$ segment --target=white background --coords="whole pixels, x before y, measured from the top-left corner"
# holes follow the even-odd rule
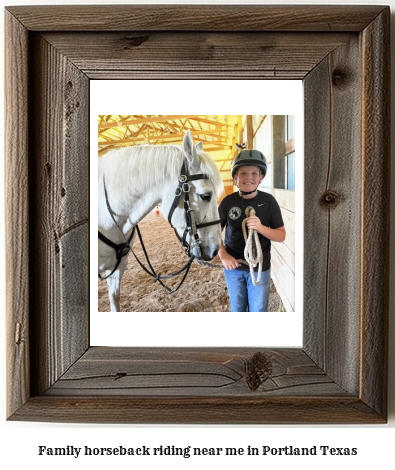
[[[390,415],[388,424],[377,426],[122,426],[51,425],[44,423],[14,423],[5,421],[4,371],[5,367],[5,342],[2,336],[0,369],[1,377],[0,455],[0,464],[5,468],[54,469],[90,468],[93,464],[98,469],[116,465],[118,469],[144,468],[194,468],[224,466],[229,469],[247,465],[259,468],[269,465],[290,466],[296,469],[321,469],[368,467],[392,468],[394,464],[393,446],[395,441],[394,376],[394,312],[395,290],[392,289],[390,307],[390,371],[389,375],[391,400],[389,405]],[[275,447],[294,446],[307,447],[327,445],[335,447],[358,447],[358,455],[347,457],[334,456],[286,457],[250,457],[246,456],[232,457],[204,457],[185,459],[181,457],[89,457],[38,457],[38,445],[58,447],[73,446],[109,447],[122,446],[127,447],[168,445],[202,447],[245,447],[249,445],[260,448],[264,445]],[[270,0],[270,4],[298,3],[307,4],[388,4],[395,9],[395,0],[363,2],[350,1],[346,2],[332,0],[328,2],[303,0],[299,2],[285,2]],[[79,2],[62,2],[51,0],[50,2],[36,1],[35,4],[83,3],[88,4],[109,3],[98,0]],[[394,244],[392,240],[391,253],[391,274],[395,266]],[[188,3],[244,4],[248,2],[190,2]],[[0,331],[4,332],[4,296],[2,300],[2,325]],[[183,3],[165,0],[138,3]],[[8,4],[23,5],[29,2],[13,0]],[[1,285],[4,286],[4,264],[1,269]],[[4,244],[1,243],[0,259],[4,259]],[[392,136],[395,130],[395,120],[392,110]],[[3,207],[3,190],[0,190],[0,207]],[[394,169],[392,171],[392,187],[395,187]],[[253,1],[248,4],[262,4],[262,1]],[[394,191],[390,198],[394,207]],[[4,238],[4,222],[0,238]],[[2,139],[4,130],[2,125],[0,130]],[[0,54],[3,54],[3,45],[0,46]],[[391,50],[395,51],[393,38]],[[116,3],[131,3],[118,0]]]
[[[218,81],[184,80],[155,82],[156,89],[166,88],[167,93],[162,95],[159,103],[155,100],[147,101],[146,97],[152,90],[152,81],[133,81],[133,88],[130,81],[93,80],[90,85],[91,173],[91,257],[91,345],[124,346],[162,346],[167,347],[196,346],[231,346],[300,347],[302,343],[303,308],[302,301],[303,283],[303,164],[296,167],[296,285],[296,312],[256,314],[222,313],[175,313],[167,312],[110,314],[106,312],[97,312],[97,235],[97,116],[110,114],[127,115],[133,107],[133,114],[163,114],[176,115],[195,114],[222,115],[239,114],[296,115],[296,150],[298,161],[303,163],[303,99],[302,81]],[[230,98],[232,87],[242,90],[243,99],[236,102]],[[180,255],[179,268],[186,261]],[[133,89],[139,90],[138,94],[133,94]],[[200,95],[202,100],[193,98]],[[224,324],[228,325],[224,334]],[[152,287],[161,289],[158,285]]]

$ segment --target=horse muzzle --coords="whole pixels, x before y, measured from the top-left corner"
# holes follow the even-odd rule
[[[195,245],[192,249],[192,253],[195,258],[199,260],[207,261],[211,261],[218,253],[219,252],[219,248],[218,246],[211,248],[213,247],[204,247],[200,244],[201,245]]]

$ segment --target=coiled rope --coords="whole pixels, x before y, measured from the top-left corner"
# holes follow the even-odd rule
[[[261,278],[263,263],[263,256],[258,234],[256,230],[250,230],[247,235],[248,228],[246,226],[247,219],[244,219],[242,223],[242,228],[243,234],[246,244],[244,252],[245,260],[237,259],[238,262],[249,266],[253,285],[256,286],[259,284]],[[207,267],[224,269],[222,264],[217,264],[195,259],[194,261],[198,264]],[[251,207],[247,207],[246,212],[247,217],[255,215],[255,210]],[[254,269],[259,263],[257,277],[256,279]]]
[[[261,278],[263,262],[263,256],[261,247],[257,231],[254,229],[248,231],[246,224],[248,219],[244,219],[242,223],[242,228],[243,234],[246,244],[244,251],[244,257],[248,265],[249,265],[251,278],[253,285],[256,286],[259,284]],[[247,218],[251,216],[255,216],[255,210],[251,207],[247,207],[246,212]],[[258,264],[258,271],[256,278],[254,269]]]

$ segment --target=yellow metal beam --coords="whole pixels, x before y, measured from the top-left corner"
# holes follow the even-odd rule
[[[122,120],[110,123],[104,124],[98,124],[99,129],[128,126],[131,125],[137,125],[145,123],[152,123],[169,121],[174,120],[187,119],[196,116],[190,115],[181,116],[179,115],[166,115],[162,116],[155,116],[144,118],[135,119],[127,120]]]
[[[152,141],[161,140],[161,141],[168,140],[172,140],[181,142],[182,138],[184,137],[184,133],[174,133],[176,134],[171,134],[160,136],[154,136],[156,135],[149,136],[148,141]],[[110,143],[112,144],[117,143],[115,144],[128,143],[138,143],[147,142],[147,138],[138,137],[140,138],[135,138],[114,140],[110,140],[103,142],[98,142],[99,146],[106,145]],[[207,136],[215,136],[218,140],[218,133],[213,131],[191,130],[191,134],[194,136],[204,135]],[[216,142],[212,142],[212,144],[221,144],[217,140]],[[220,136],[223,140],[227,138],[224,136]]]

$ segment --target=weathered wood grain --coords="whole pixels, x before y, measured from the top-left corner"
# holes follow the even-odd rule
[[[380,418],[371,409],[354,397],[348,395],[331,379],[301,350],[261,350],[273,363],[272,371],[255,392],[250,390],[245,382],[247,365],[252,349],[180,349],[111,348],[93,347],[64,376],[39,399],[32,399],[14,415],[13,419],[32,420],[116,423],[140,422],[163,423],[228,423],[348,423],[381,422]]]
[[[326,369],[325,354],[326,344],[325,337],[327,314],[326,278],[328,235],[329,211],[322,208],[320,201],[327,187],[328,158],[330,154],[331,107],[329,91],[331,86],[329,71],[329,58],[327,55],[322,61],[318,67],[311,71],[304,81],[304,94],[315,98],[305,101],[304,110],[305,123],[310,123],[305,127],[304,172],[304,218],[304,253],[305,251],[304,266],[305,279],[314,279],[314,282],[304,282],[304,312],[312,312],[304,316],[304,346],[306,351],[317,363],[322,368]]]
[[[6,114],[5,125],[6,144],[5,149],[6,176],[5,181],[5,216],[7,221],[6,232],[6,288],[7,330],[7,412],[13,412],[29,399],[30,393],[30,359],[29,354],[30,340],[29,336],[30,312],[29,231],[29,182],[28,147],[29,137],[28,114],[29,101],[28,84],[28,31],[11,15],[5,11],[5,38],[6,42],[5,67],[5,110]]]
[[[211,31],[331,31],[362,31],[384,8],[380,6],[360,6],[357,13],[354,6],[340,5],[335,8],[327,5],[286,5],[276,6],[272,5],[258,6],[228,5],[224,6],[214,5],[184,5],[180,8],[174,5],[150,6],[98,5],[93,9],[88,6],[78,5],[65,5],[63,6],[48,6],[8,7],[9,11],[18,17],[20,21],[33,31],[64,31],[66,26],[67,31],[134,31],[138,30],[155,31]]]
[[[160,423],[173,424],[311,424],[379,424],[384,421],[357,397],[324,396],[320,397],[275,397],[259,400],[251,398],[217,397],[170,397],[166,399],[155,397],[115,397],[110,394],[106,397],[99,398],[89,395],[81,397],[71,395],[62,397],[33,397],[13,415],[13,419],[27,421],[90,423],[133,423],[156,424]]]
[[[377,423],[386,421],[386,374],[388,303],[388,227],[389,173],[389,73],[388,65],[389,7],[210,7],[210,15],[200,6],[183,9],[125,6],[113,9],[74,7],[11,7],[6,12],[6,79],[7,297],[8,419],[82,422],[209,423]],[[261,372],[251,367],[257,349],[153,350],[147,349],[89,348],[88,242],[89,194],[88,126],[90,78],[176,78],[239,79],[303,78],[305,98],[305,223],[304,344],[302,350],[261,350],[264,359]]]
[[[89,34],[75,33],[64,35],[49,33],[45,35],[45,39],[81,69],[92,79],[214,79],[302,79],[327,55],[346,41],[349,33],[316,34],[308,33],[236,33],[185,32],[159,33],[150,32],[102,33]]]
[[[363,196],[361,202],[362,207],[361,222],[361,250],[362,254],[361,277],[362,286],[361,301],[361,374],[364,378],[360,388],[360,396],[366,403],[385,414],[387,410],[387,401],[383,394],[387,387],[387,371],[386,352],[388,348],[389,280],[390,192],[390,134],[389,130],[391,93],[390,88],[390,40],[384,36],[389,29],[390,15],[380,15],[362,32],[362,43],[363,47],[362,62],[364,72],[362,82],[362,128],[363,138],[361,147]]]
[[[251,349],[181,349],[174,350],[155,348],[148,350],[132,348],[117,348],[95,347],[91,349],[53,385],[46,395],[80,395],[89,394],[105,396],[110,389],[116,395],[179,396],[218,396],[250,397],[254,393],[255,397],[280,396],[286,391],[291,396],[304,396],[313,386],[315,395],[344,395],[344,391],[331,379],[301,350],[290,349],[268,350],[258,350],[266,359],[267,372],[263,381],[254,391],[248,386],[248,364],[253,354]]]
[[[31,75],[32,105],[35,117],[30,126],[34,139],[31,146],[31,158],[35,161],[32,169],[31,202],[34,215],[30,223],[32,231],[35,235],[31,242],[31,262],[34,269],[31,316],[34,322],[33,336],[36,346],[32,360],[37,373],[33,382],[35,393],[42,393],[81,356],[89,344],[89,286],[88,277],[89,261],[89,100],[85,100],[89,92],[88,79],[63,55],[42,38],[38,37],[30,43],[36,62]],[[56,354],[59,349],[63,354]]]
[[[315,330],[314,334],[308,334],[311,339],[318,335],[321,339],[320,343],[313,342],[317,350],[313,351],[306,345],[309,352],[326,371],[347,389],[357,393],[358,387],[358,372],[359,315],[361,288],[360,277],[361,253],[359,245],[359,236],[361,228],[360,209],[361,190],[360,105],[359,99],[361,70],[358,53],[359,47],[357,36],[347,44],[338,48],[305,79],[306,92],[313,98],[306,103],[305,150],[305,231],[304,247],[305,253],[305,328]],[[338,368],[339,363],[347,364],[346,368]],[[323,315],[315,315],[318,308]]]

